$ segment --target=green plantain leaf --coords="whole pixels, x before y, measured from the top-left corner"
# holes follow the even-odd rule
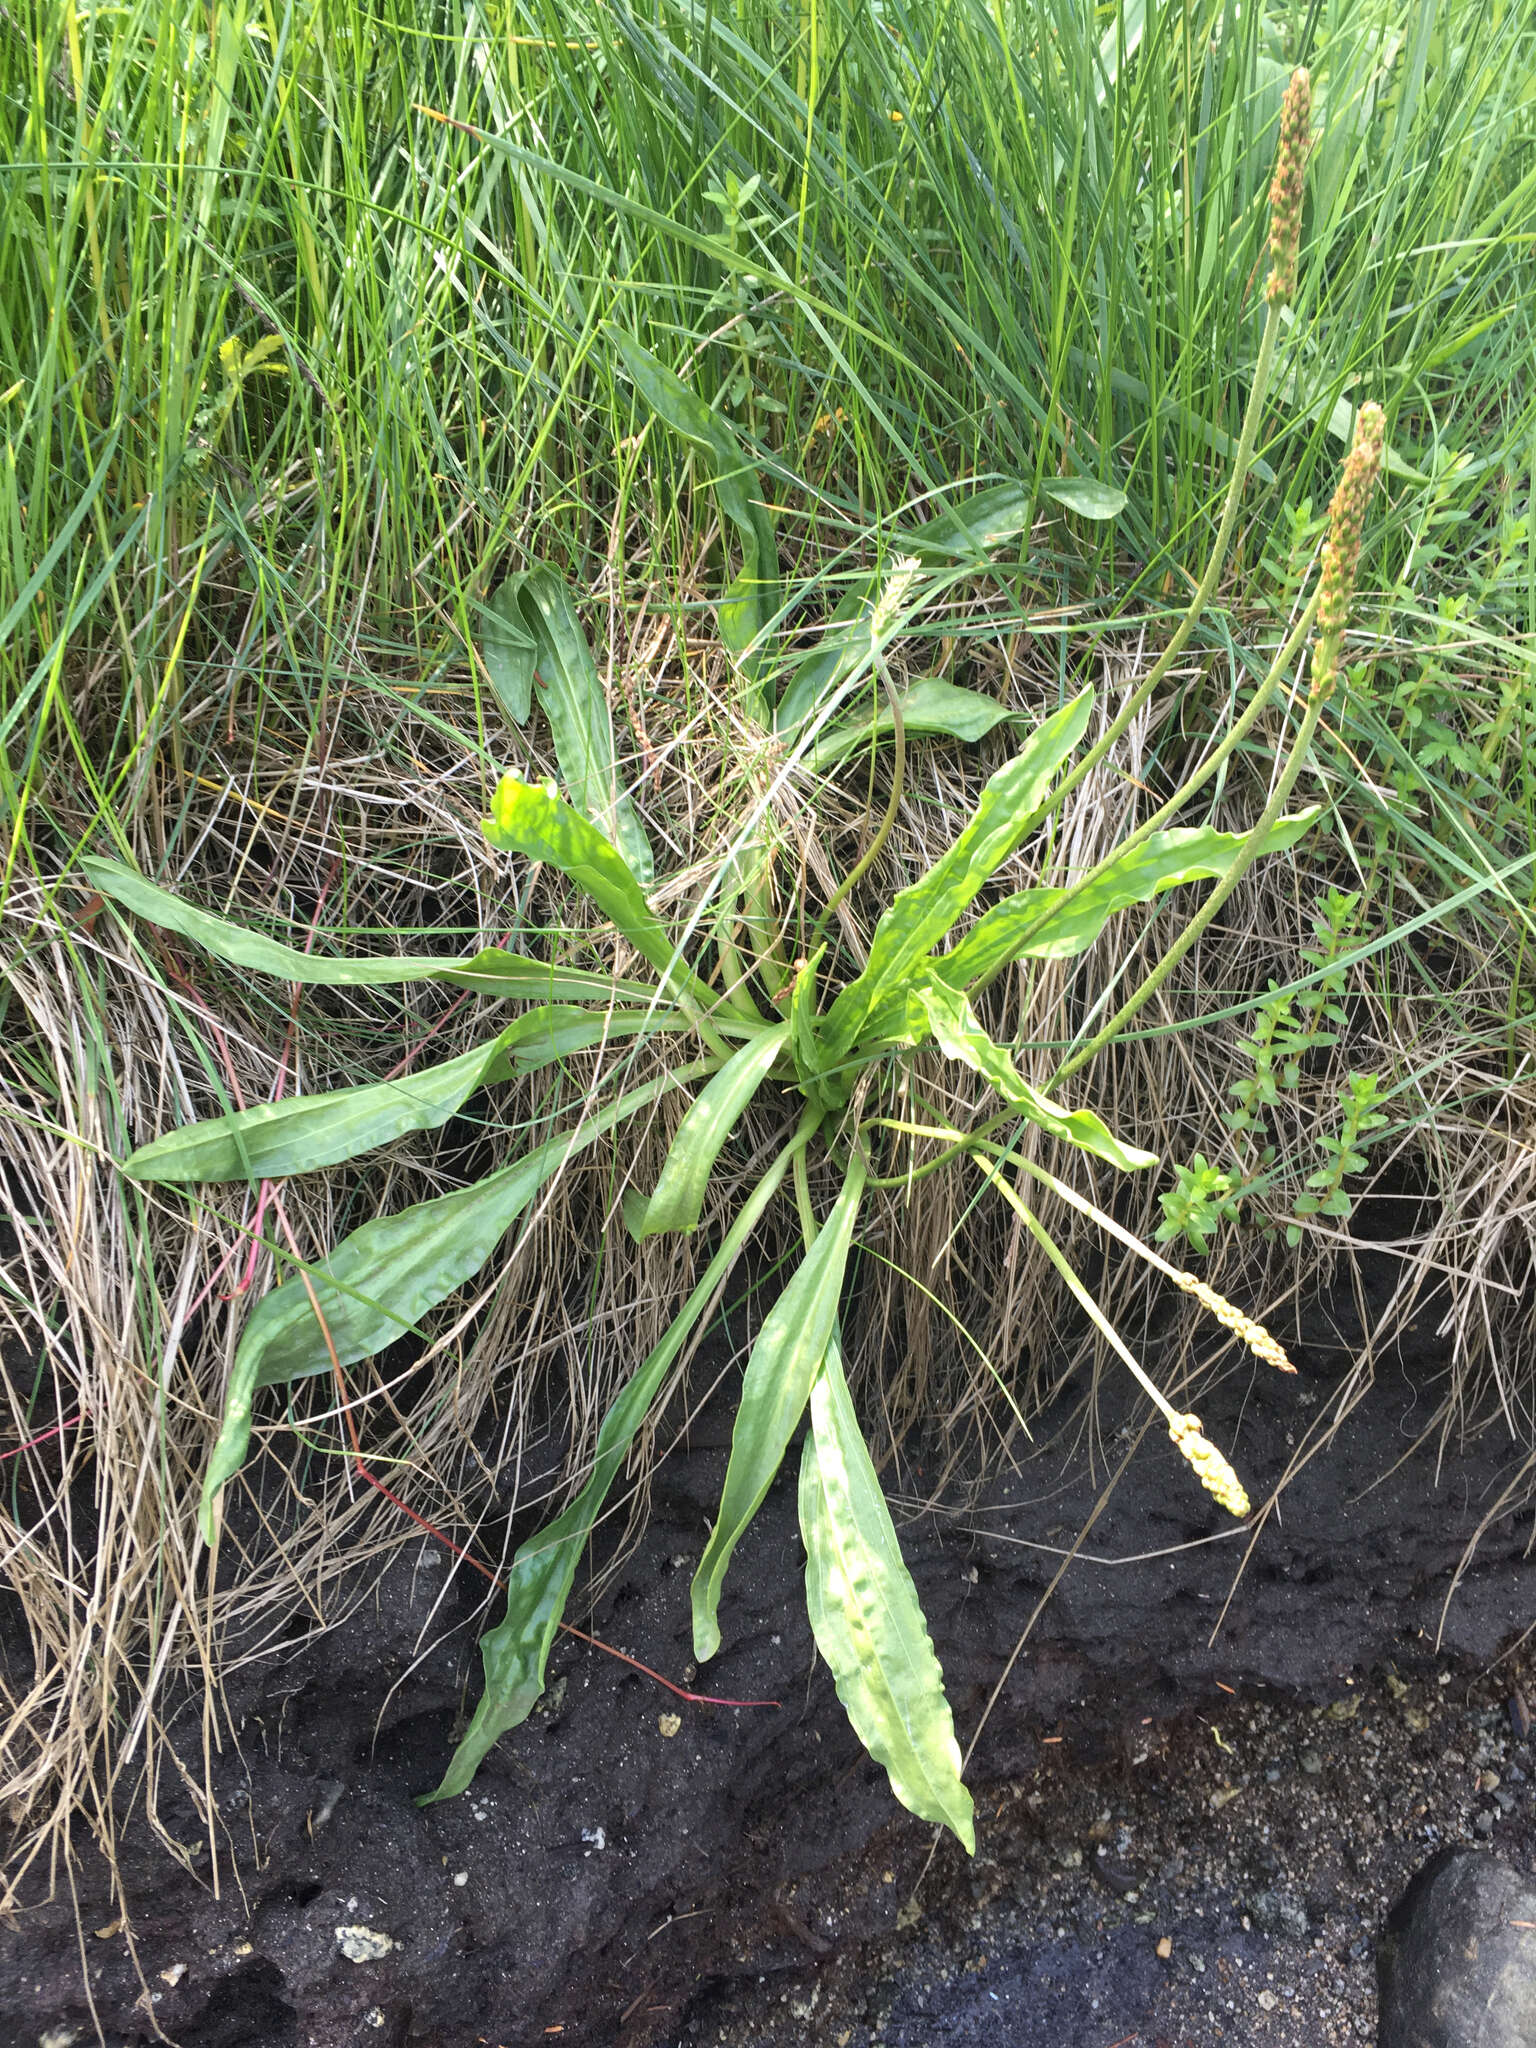
[[[986,695],[929,677],[913,681],[899,698],[904,728],[907,735],[940,734],[974,743],[1013,714]],[[827,730],[813,745],[806,757],[811,768],[821,771],[868,747],[873,739],[886,739],[894,733],[894,716],[882,691],[873,716],[868,708],[861,717]]]
[[[985,489],[946,507],[920,527],[898,529],[887,536],[886,551],[891,561],[913,556],[930,571],[965,565],[985,567],[990,549],[1027,531],[1032,509],[1030,495],[1021,484],[1005,484]],[[796,666],[785,687],[775,719],[776,730],[787,735],[818,710],[871,654],[871,616],[887,577],[875,572],[855,579],[823,628],[813,649]]]
[[[1045,494],[1068,509],[1083,517],[1100,522],[1114,519],[1126,508],[1127,495],[1117,488],[1087,477],[1066,477],[1047,481],[1042,486]]]
[[[950,1828],[971,1855],[975,1849],[973,1805],[961,1778],[962,1762],[940,1670],[914,1583],[901,1554],[893,1523],[849,1396],[834,1335],[810,1395],[812,1426],[802,1456],[799,1491],[800,1524],[806,1551],[806,1592],[812,1629],[854,1730],[872,1757],[886,1768],[895,1798],[919,1817]]]
[[[838,996],[824,1022],[820,1040],[829,1059],[835,1059],[859,1042],[877,1008],[900,995],[916,969],[974,899],[995,869],[1015,851],[1029,830],[1056,774],[1084,733],[1091,710],[1091,693],[1086,691],[1040,723],[1019,754],[990,777],[973,816],[951,848],[918,881],[898,893],[876,926],[865,971]]]
[[[229,1376],[222,1426],[205,1476],[201,1509],[203,1531],[211,1543],[221,1489],[245,1461],[256,1389],[327,1371],[334,1364],[343,1367],[377,1352],[415,1326],[421,1317],[479,1270],[507,1230],[554,1174],[573,1156],[653,1101],[668,1088],[693,1078],[705,1068],[697,1064],[636,1088],[502,1170],[466,1188],[373,1220],[352,1233],[316,1270],[290,1278],[263,1298],[246,1324]]]
[[[931,982],[915,989],[941,1052],[987,1078],[1010,1105],[1051,1135],[1103,1159],[1122,1170],[1135,1170],[1157,1164],[1157,1156],[1121,1143],[1090,1110],[1063,1111],[1019,1075],[1008,1053],[992,1041],[977,1021],[966,998],[943,982]]]
[[[405,1079],[324,1092],[252,1107],[176,1130],[134,1151],[123,1170],[141,1182],[174,1183],[274,1179],[341,1163],[411,1131],[439,1128],[479,1088],[534,1070],[592,1046],[666,1026],[677,1012],[596,1012],[570,1006],[545,1006],[520,1018],[492,1040],[452,1060],[423,1069]]]
[[[508,1576],[506,1615],[480,1642],[486,1674],[486,1691],[438,1789],[423,1804],[456,1795],[467,1787],[485,1754],[501,1735],[524,1721],[543,1689],[548,1657],[582,1551],[615,1476],[661,1384],[695,1325],[726,1278],[787,1172],[794,1147],[787,1147],[749,1198],[677,1318],[616,1399],[599,1432],[592,1474],[577,1496],[558,1517],[519,1548]]]
[[[648,840],[632,801],[620,791],[611,712],[606,692],[564,580],[549,565],[538,563],[502,585],[495,600],[505,611],[514,612],[528,641],[539,686],[537,701],[548,719],[563,782],[575,807],[617,847],[644,889],[654,882],[654,861]],[[518,655],[514,689],[504,701],[514,717],[521,697],[523,656]]]
[[[900,531],[890,544],[896,552],[913,554],[926,562],[982,565],[990,550],[1027,532],[1033,513],[1032,495],[1023,484],[1008,482],[983,489],[949,505],[919,528]]]
[[[706,1008],[713,1006],[713,994],[676,954],[671,940],[651,909],[631,869],[611,843],[549,786],[532,786],[511,775],[503,775],[493,796],[491,817],[481,823],[486,840],[496,849],[518,851],[531,860],[550,862],[586,890],[609,919],[664,978]]]
[[[1252,835],[1199,827],[1161,831],[1119,858],[1112,856],[1084,881],[1065,888],[1042,888],[1019,892],[990,909],[952,951],[933,960],[934,969],[954,988],[968,987],[1017,957],[1063,958],[1081,953],[1097,938],[1112,915],[1175,886],[1222,875],[1246,850]],[[1264,841],[1264,853],[1293,846],[1320,814],[1320,806],[1277,822]]]
[[[813,1092],[820,1075],[820,1053],[816,1036],[817,971],[826,949],[823,942],[797,969],[790,1000],[790,1042],[798,1081],[808,1096]]]
[[[721,1149],[789,1039],[791,1025],[787,1022],[761,1031],[740,1048],[708,1083],[686,1114],[672,1142],[654,1193],[626,1204],[626,1221],[636,1241],[668,1231],[690,1232],[697,1227],[710,1177]]]
[[[718,1517],[692,1582],[693,1633],[696,1657],[702,1662],[715,1654],[720,1642],[717,1612],[722,1583],[732,1552],[768,1490],[803,1410],[835,1325],[846,1259],[868,1168],[856,1156],[832,1212],[799,1267],[763,1321],[745,1373]]]
[[[766,723],[769,707],[765,689],[759,678],[762,635],[779,610],[776,540],[761,481],[727,421],[630,335],[615,328],[614,342],[643,399],[667,425],[709,457],[712,485],[722,517],[735,528],[742,551],[742,568],[725,591],[718,608],[721,637],[755,687],[745,710],[760,723]]]
[[[521,617],[518,578],[504,582],[483,609],[479,648],[494,692],[506,715],[518,726],[525,725],[530,715],[534,676],[538,655],[537,644]]]
[[[89,855],[79,862],[92,886],[111,901],[190,941],[225,963],[307,986],[387,985],[436,979],[511,1000],[537,1001],[626,998],[644,1000],[656,993],[644,983],[615,981],[610,976],[555,967],[496,948],[486,948],[464,960],[414,954],[358,960],[306,953],[194,907],[119,862]]]
[[[820,708],[871,654],[871,624],[875,602],[886,578],[872,572],[856,578],[820,630],[814,646],[796,664],[782,693],[774,721],[776,731],[786,736]]]

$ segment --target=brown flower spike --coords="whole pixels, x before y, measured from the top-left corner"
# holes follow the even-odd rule
[[[1276,166],[1270,190],[1271,217],[1270,244],[1273,266],[1265,289],[1270,304],[1287,304],[1293,296],[1300,239],[1306,160],[1310,144],[1311,102],[1310,76],[1306,68],[1296,68],[1283,98]]]
[[[1357,410],[1351,449],[1329,508],[1330,528],[1322,550],[1321,583],[1318,617],[1319,638],[1312,665],[1312,690],[1327,691],[1335,680],[1342,637],[1346,627],[1355,584],[1365,513],[1383,464],[1385,423],[1382,407],[1368,401]]]

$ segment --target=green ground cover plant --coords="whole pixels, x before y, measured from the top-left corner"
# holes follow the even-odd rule
[[[1084,761],[1071,768],[1091,718],[1090,692],[1067,699],[993,775],[954,843],[874,920],[862,966],[836,965],[827,927],[890,831],[902,798],[907,725],[966,736],[997,721],[996,705],[973,691],[892,682],[884,653],[915,593],[923,558],[1003,538],[1017,516],[991,492],[917,536],[882,589],[876,577],[850,591],[820,644],[774,690],[757,658],[777,598],[777,543],[761,491],[728,427],[629,338],[620,349],[658,414],[710,457],[720,509],[740,533],[743,565],[719,605],[722,637],[738,664],[736,719],[744,730],[805,745],[835,721],[866,668],[879,671],[886,709],[854,724],[848,750],[893,745],[892,795],[859,864],[839,881],[791,967],[764,887],[770,852],[749,819],[720,866],[725,902],[696,909],[716,959],[695,964],[652,909],[653,851],[619,784],[611,711],[563,585],[542,566],[504,583],[493,602],[491,677],[515,724],[527,724],[538,690],[566,790],[503,776],[482,829],[492,848],[554,867],[582,890],[656,979],[617,1008],[622,975],[591,1005],[544,1000],[472,1053],[403,1080],[240,1110],[140,1147],[127,1170],[147,1183],[266,1182],[348,1160],[409,1130],[441,1124],[479,1087],[594,1045],[649,1030],[692,1035],[697,1054],[642,1085],[595,1096],[577,1126],[473,1185],[363,1225],[318,1267],[303,1269],[262,1299],[237,1350],[203,1494],[204,1538],[213,1546],[222,1491],[246,1461],[256,1390],[334,1371],[374,1355],[472,1277],[571,1155],[647,1113],[667,1090],[704,1082],[674,1134],[654,1190],[627,1189],[623,1214],[635,1241],[698,1228],[719,1154],[766,1083],[799,1100],[779,1145],[690,1296],[603,1421],[593,1472],[570,1506],[513,1559],[506,1618],[483,1642],[487,1690],[436,1796],[464,1791],[491,1744],[533,1710],[582,1551],[654,1397],[782,1186],[792,1179],[804,1251],[762,1324],[744,1375],[719,1513],[693,1579],[693,1638],[701,1662],[716,1654],[725,1570],[809,1407],[799,1500],[812,1628],[855,1728],[904,1804],[974,1845],[972,1810],[938,1667],[843,1372],[838,1318],[861,1201],[884,1151],[887,1185],[900,1186],[914,1080],[906,1054],[927,1045],[989,1083],[1006,1108],[975,1128],[924,1128],[953,1155],[976,1150],[1010,1115],[1123,1172],[1155,1166],[1156,1156],[1121,1142],[1090,1108],[1070,1109],[1029,1083],[976,1017],[972,999],[1017,961],[1069,958],[1089,948],[1116,914],[1202,878],[1219,887],[1143,982],[1057,1070],[1063,1080],[1128,1027],[1257,857],[1293,846],[1316,813],[1284,814],[1338,671],[1369,497],[1382,463],[1384,415],[1366,404],[1332,509],[1318,588],[1284,654],[1316,623],[1304,717],[1260,819],[1246,834],[1169,824],[1228,757],[1283,678],[1279,659],[1222,741],[1151,818],[1067,887],[1006,894],[961,934],[965,916],[1025,839],[1050,832],[1070,785],[1106,756],[1190,633],[1219,578],[1245,481],[1281,318],[1294,293],[1312,105],[1308,73],[1298,69],[1285,98],[1271,199],[1269,316],[1215,551],[1170,646]],[[127,868],[94,858],[85,868],[97,890],[230,961],[306,982],[316,966],[166,896]],[[524,997],[572,993],[560,968],[490,949],[446,969],[432,961],[327,962],[327,978],[439,975]],[[1347,1215],[1343,1179],[1366,1163],[1358,1147],[1377,1126],[1375,1076],[1357,1076],[1347,1089],[1343,1127],[1297,1213]],[[1195,1416],[1176,1412],[1105,1324],[1104,1330],[1166,1414],[1174,1441],[1230,1513],[1248,1513],[1246,1492]],[[983,1174],[1004,1193],[1096,1320],[1103,1318],[1031,1209],[984,1152]],[[817,1218],[806,1159],[813,1143],[826,1152],[838,1187],[829,1214]],[[1263,1356],[1291,1369],[1269,1335],[1211,1296]]]
[[[718,1063],[784,1024],[818,911],[832,905],[814,983],[823,1025],[888,906],[937,866],[1026,736],[1093,684],[1092,769],[986,893],[1071,890],[1163,806],[1245,711],[1259,707],[1206,786],[1210,829],[1236,841],[1268,807],[1275,763],[1306,755],[1326,814],[1304,840],[1249,872],[1119,1036],[1052,1088],[1179,937],[1189,897],[1114,916],[1084,953],[977,974],[972,1016],[1033,1090],[1080,1104],[1171,1171],[1126,1178],[1010,1115],[989,1165],[1012,1190],[1021,1147],[1045,1173],[1025,1207],[1072,1263],[1075,1175],[1143,1241],[1174,1220],[1210,1283],[1261,1297],[1346,1256],[1363,1160],[1440,1198],[1396,1309],[1444,1269],[1457,1364],[1444,1415],[1532,1418],[1520,1340],[1493,1340],[1529,1269],[1518,1194],[1530,1022],[1531,290],[1536,70],[1526,9],[1396,0],[1259,10],[946,5],[476,6],[442,21],[388,4],[37,0],[0,18],[7,176],[0,191],[0,683],[6,1184],[19,1238],[4,1302],[30,1362],[9,1389],[17,1457],[4,1519],[39,1666],[0,1729],[7,1793],[21,1810],[113,1831],[112,1776],[163,1744],[158,1687],[279,1638],[294,1584],[328,1585],[384,1535],[347,1489],[326,1401],[265,1395],[254,1442],[304,1476],[292,1527],[223,1538],[227,1576],[211,1587],[197,1514],[235,1333],[275,1260],[315,1274],[349,1234],[566,1144],[585,1100],[652,1088],[654,1058]],[[545,1513],[581,1496],[617,1393],[606,1339],[642,1259],[675,1304],[768,1170],[763,1099],[802,1087],[792,1043],[719,1156],[696,1232],[602,1244],[592,1278],[572,1252],[613,1207],[604,1139],[554,1173],[487,1286],[425,1315],[427,1393],[407,1419],[369,1382],[378,1462],[439,1523],[481,1516],[474,1429],[488,1416],[503,1460],[549,1429],[570,1437]],[[863,1195],[859,1277],[877,1302],[846,1378],[898,1447],[915,1418],[995,1456],[996,1378],[943,1367],[963,1347],[929,1298],[941,1291],[1028,1414],[1047,1367],[1017,1332],[1071,1309],[1066,1279],[975,1152],[972,1162]],[[382,1088],[398,1116],[403,1048],[416,1108],[365,1173],[336,1166],[186,1211],[110,1165],[172,1125],[255,1102]],[[1385,488],[1366,538],[1347,677],[1304,737],[1291,683],[1333,474],[1368,393],[1385,407]],[[623,857],[667,935],[664,968],[522,859],[492,859],[476,828],[508,759],[532,792],[548,778]],[[1317,97],[1303,266],[1262,386],[1266,202],[1282,91],[1304,59]],[[245,927],[252,953],[203,959],[193,930],[130,933],[78,886],[82,859],[114,860]],[[929,1042],[880,1055],[881,1089],[904,1061],[936,1132],[991,1114],[998,1097]],[[1259,1133],[1231,1120],[1257,1039],[1313,1035]],[[479,979],[444,972],[489,951],[541,968],[538,990],[496,970],[528,1013],[487,1042]],[[636,1116],[638,1180],[657,1188],[686,1091],[665,1088]],[[828,1104],[810,1191],[823,1218],[850,1163]],[[1304,958],[1329,890],[1360,897],[1355,924],[1324,961]],[[762,1222],[770,1259],[804,1257],[797,1203]],[[965,1276],[1000,1264],[999,1213],[1020,1236],[999,1305]],[[1217,547],[1249,410],[1255,436],[1229,546]],[[1176,655],[1154,670],[1213,558],[1225,563]],[[487,1361],[515,1327],[527,1385],[497,1386]],[[1118,1270],[1099,1291],[1115,1327],[1145,1304]],[[797,686],[826,716],[779,723]],[[659,1444],[647,1421],[625,1486]]]

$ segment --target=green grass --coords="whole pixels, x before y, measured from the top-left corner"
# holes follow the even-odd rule
[[[1401,469],[1372,563],[1384,589],[1467,588],[1466,548],[1530,492],[1530,211],[1536,199],[1536,30],[1521,6],[1355,4],[1291,11],[1043,8],[948,4],[472,8],[140,4],[106,14],[41,4],[0,30],[8,143],[0,282],[0,390],[7,390],[0,514],[8,784],[13,830],[46,758],[73,751],[100,832],[133,815],[169,742],[178,776],[195,767],[197,720],[253,705],[304,743],[341,696],[451,661],[495,572],[528,549],[626,589],[694,587],[701,525],[675,450],[628,445],[638,417],[608,334],[619,321],[733,409],[768,452],[807,573],[904,503],[965,477],[1099,475],[1130,494],[1111,539],[1047,534],[1017,588],[1038,603],[1113,588],[1122,604],[1177,596],[1203,558],[1262,312],[1259,282],[1274,120],[1289,63],[1306,54],[1320,85],[1303,281],[1262,452],[1270,468],[1232,578],[1248,606],[1265,597],[1264,544],[1283,507],[1328,494],[1350,393],[1383,399]],[[1536,584],[1528,537],[1505,570],[1519,631],[1532,631]],[[281,345],[233,388],[217,353],[229,336]],[[739,219],[708,195],[760,179]]]
[[[1026,547],[914,633],[906,664],[976,673],[1036,706],[1075,681],[1120,677],[1139,634],[1155,645],[1207,559],[1258,345],[1275,115],[1292,64],[1307,61],[1319,90],[1301,275],[1227,577],[1138,768],[1157,783],[1265,666],[1309,569],[1355,401],[1384,403],[1394,472],[1370,523],[1350,685],[1334,702],[1315,761],[1333,832],[1187,972],[1163,1032],[1205,1018],[1198,1086],[1169,1036],[1104,1061],[1106,1100],[1167,1059],[1161,1138],[1178,1157],[1223,1145],[1224,1084],[1268,972],[1292,979],[1329,883],[1363,891],[1351,1057],[1389,1076],[1393,1124],[1378,1150],[1471,1197],[1442,1242],[1467,1351],[1457,1398],[1530,1426],[1529,1403],[1482,1328],[1481,1274],[1518,1291],[1530,1274],[1514,1196],[1532,1020],[1536,558],[1536,21],[1518,0],[1334,0],[1266,8],[976,0],[717,0],[422,7],[397,0],[133,0],[114,10],[41,0],[0,15],[0,896],[15,972],[5,992],[1,1163],[20,1211],[51,1209],[11,1313],[124,1409],[99,1530],[61,1537],[57,1584],[91,1579],[90,1543],[126,1562],[120,1685],[151,1714],[143,1648],[180,1606],[209,1655],[237,1609],[205,1607],[188,1513],[217,1404],[222,1340],[198,1326],[199,1373],[181,1372],[182,1310],[209,1278],[181,1223],[121,1186],[108,1162],[196,1101],[389,1071],[406,1037],[456,1028],[438,1008],[289,1002],[93,926],[70,874],[79,851],[119,852],[303,943],[453,946],[549,909],[488,865],[473,823],[513,741],[467,648],[500,577],[539,555],[573,577],[600,660],[661,750],[651,818],[681,857],[699,857],[695,792],[724,752],[712,610],[725,561],[709,493],[632,392],[612,336],[625,327],[728,415],[770,480],[794,631],[814,625],[845,577],[883,554],[894,519],[959,483],[1021,479],[1039,508]],[[570,1340],[574,1440],[590,1442],[626,1306],[600,1274]],[[313,1198],[320,1239],[457,1166],[421,1151]],[[937,765],[904,816],[893,877],[949,831],[968,771]],[[1124,491],[1124,514],[1095,526],[1053,508],[1039,486],[1075,474]],[[37,1591],[39,1635],[67,1671],[92,1608]],[[1304,1076],[1288,1140],[1304,1173],[1339,1075]],[[1255,732],[1224,821],[1252,822],[1282,726]],[[894,1423],[931,1404],[914,1288]],[[441,1336],[481,1403],[510,1306],[477,1339]],[[242,1625],[283,1612],[288,1555],[252,1568]],[[367,1520],[331,1495],[320,1580]],[[1061,987],[1063,1032],[1111,987],[1086,972]],[[16,1437],[39,1426],[37,1387],[12,1391]],[[457,1388],[424,1425],[427,1446],[448,1444]],[[106,1745],[108,1678],[79,1721]],[[962,1312],[991,1313],[985,1274],[955,1292]],[[941,1251],[963,1219],[938,1209],[923,1227]],[[535,1426],[508,1396],[507,1442]],[[117,1288],[80,1289],[92,1258]]]

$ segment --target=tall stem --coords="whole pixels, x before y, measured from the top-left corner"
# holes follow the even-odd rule
[[[1176,631],[1156,663],[1095,746],[1056,788],[1042,818],[1056,811],[1075,787],[1108,755],[1180,655],[1217,588],[1230,546],[1246,477],[1251,464],[1280,327],[1280,306],[1272,302],[1268,310],[1221,523],[1207,568]]]
[[[1318,724],[1327,692],[1316,686],[1310,690],[1304,718],[1291,755],[1260,818],[1227,873],[1158,964],[1116,1014],[1098,1033],[1059,1065],[1047,1086],[1053,1090],[1113,1040],[1166,982],[1174,970],[1194,946],[1262,851],[1269,831],[1282,812],[1302,768]]]

